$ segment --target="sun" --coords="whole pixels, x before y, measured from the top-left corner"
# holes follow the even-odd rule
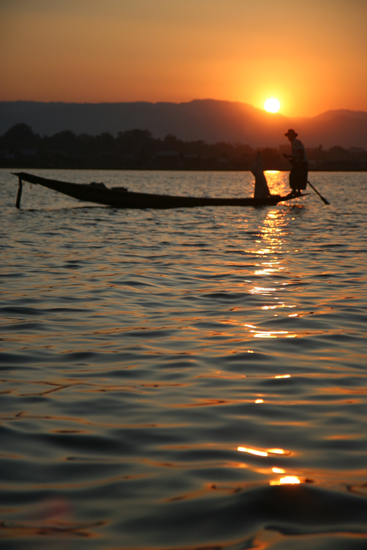
[[[280,103],[278,99],[274,98],[270,98],[266,100],[264,104],[264,109],[269,112],[274,113],[278,112],[280,108]]]

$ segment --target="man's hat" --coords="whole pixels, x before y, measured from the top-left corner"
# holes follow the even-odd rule
[[[293,136],[295,137],[299,135],[295,132],[295,130],[293,129],[289,129],[287,133],[283,134],[288,137]]]

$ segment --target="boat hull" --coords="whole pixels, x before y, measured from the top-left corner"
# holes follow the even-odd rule
[[[120,188],[108,188],[101,184],[79,184],[50,179],[23,172],[13,173],[19,178],[20,189],[23,181],[43,186],[82,201],[105,205],[117,208],[146,209],[156,209],[189,208],[211,206],[215,207],[222,206],[257,207],[271,205],[294,198],[295,196],[285,195],[287,196],[274,195],[264,198],[255,198],[251,197],[243,198],[225,198],[176,196],[135,192],[128,191]],[[18,192],[17,206],[20,207],[20,195]],[[303,196],[299,194],[296,196]]]

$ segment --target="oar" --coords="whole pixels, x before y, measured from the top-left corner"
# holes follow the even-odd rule
[[[317,190],[308,180],[307,182],[316,193],[321,199],[324,203],[325,205],[329,205],[330,204]]]

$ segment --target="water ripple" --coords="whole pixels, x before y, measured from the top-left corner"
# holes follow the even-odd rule
[[[312,174],[318,186],[334,203],[326,208],[313,194],[292,205],[255,209],[228,208],[163,211],[119,211],[111,208],[81,207],[72,200],[41,189],[24,189],[23,210],[13,209],[14,181],[2,170],[3,192],[2,260],[0,268],[0,380],[0,485],[0,536],[9,549],[33,548],[106,549],[166,548],[184,550],[264,548],[269,550],[364,549],[367,543],[366,516],[366,340],[367,226],[363,206],[367,204],[365,174]],[[177,193],[239,196],[252,192],[252,175],[244,173],[191,173],[95,172],[93,180],[140,189],[146,188]],[[52,177],[85,181],[86,172],[46,173]],[[276,174],[280,188],[287,189],[287,173]]]

